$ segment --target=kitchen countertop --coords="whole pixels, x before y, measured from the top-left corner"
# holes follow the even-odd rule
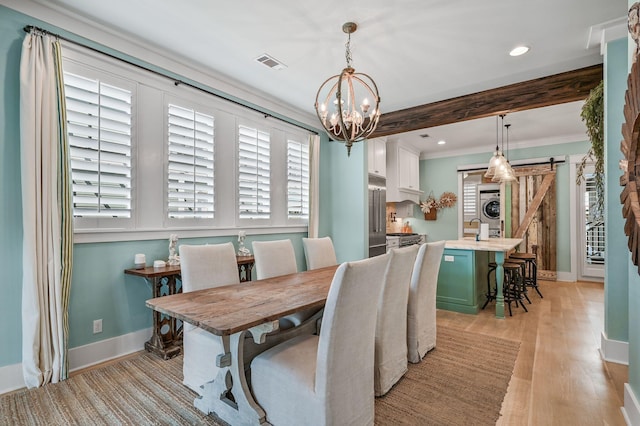
[[[487,240],[475,241],[475,238],[467,238],[456,240],[447,240],[445,243],[445,248],[448,249],[473,250],[480,251],[492,251],[501,252],[512,249],[518,246],[523,240],[518,238],[491,238]]]

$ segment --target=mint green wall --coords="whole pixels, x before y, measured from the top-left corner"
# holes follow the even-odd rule
[[[0,282],[0,323],[5,325],[3,332],[3,343],[0,347],[0,366],[21,362],[21,326],[20,315],[21,299],[22,227],[20,174],[19,127],[19,60],[21,51],[22,29],[26,22],[23,16],[12,12],[4,7],[0,7],[0,69],[0,234],[3,240],[0,249],[0,269],[4,278]]]
[[[425,160],[420,161],[420,189],[425,192],[425,196],[431,192],[437,197],[444,191],[458,192],[457,165],[480,164],[488,163],[491,152],[486,153]],[[557,270],[563,272],[570,272],[570,229],[569,202],[570,185],[575,185],[574,181],[569,183],[569,164],[557,165],[556,183],[557,199]],[[439,210],[437,221],[425,221],[419,207],[414,208],[414,218],[410,220],[414,232],[427,233],[429,242],[445,239],[458,239],[457,207]],[[553,145],[536,148],[513,149],[509,153],[510,160],[517,160],[531,158],[553,157],[558,161],[569,155],[586,153],[589,147],[588,141]]]
[[[332,236],[336,250],[336,255],[339,262],[357,260],[368,257],[368,213],[367,172],[366,168],[367,160],[366,144],[361,142],[355,143],[352,148],[351,155],[347,157],[347,151],[344,143],[334,142],[326,142],[321,145],[321,157],[323,161],[321,168],[323,175],[322,184],[326,186],[326,193],[321,202],[321,228],[328,234]]]
[[[628,341],[628,328],[629,320],[627,260],[628,256],[627,239],[624,233],[624,219],[621,211],[619,178],[621,174],[619,167],[619,162],[623,157],[620,147],[621,133],[620,129],[624,119],[623,110],[627,71],[627,39],[625,38],[607,44],[604,58],[605,68],[604,78],[605,82],[605,177],[607,186],[605,205],[606,234],[605,287],[605,316],[604,331],[608,339],[623,341]]]
[[[3,272],[3,279],[0,284],[0,323],[8,325],[3,332],[3,343],[0,347],[0,367],[21,362],[21,295],[22,233],[20,187],[19,112],[19,64],[25,25],[36,25],[59,33],[74,39],[78,37],[0,5],[0,163],[0,231],[3,241],[0,251],[0,267]],[[149,263],[154,259],[167,258],[168,244],[167,240],[74,244],[74,264],[69,316],[70,326],[69,347],[75,347],[140,330],[151,326],[151,311],[144,306],[145,300],[151,297],[151,289],[141,278],[123,275],[124,269],[131,267],[134,253],[145,253]],[[361,223],[366,211],[364,194],[366,190],[362,176],[364,164],[362,146],[355,147],[351,157],[347,159],[344,144],[328,143],[326,135],[322,135],[320,198],[321,213],[320,222],[321,235],[333,236],[331,232],[340,232],[335,247],[341,259],[364,258],[366,224]],[[307,233],[247,236],[247,247],[255,240],[292,239],[299,271],[306,268],[301,240]],[[182,239],[178,243],[213,243],[229,241],[237,242],[235,235],[229,237]],[[103,334],[92,335],[92,320],[103,318]],[[335,225],[333,219],[342,219],[345,210],[358,213]],[[125,56],[105,48],[110,53]],[[126,57],[134,62],[141,62],[134,58]]]

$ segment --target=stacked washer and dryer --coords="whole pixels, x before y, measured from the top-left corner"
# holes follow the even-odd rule
[[[483,223],[489,223],[489,238],[499,238],[501,235],[500,199],[500,188],[499,184],[480,184],[478,187],[478,194],[479,200],[478,204],[480,211],[480,218]]]

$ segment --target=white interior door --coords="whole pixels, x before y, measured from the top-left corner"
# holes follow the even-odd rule
[[[605,243],[605,225],[603,213],[597,210],[597,205],[596,201],[597,197],[593,168],[592,166],[586,168],[584,174],[585,178],[579,186],[578,195],[578,230],[577,234],[580,239],[578,265],[579,279],[583,279],[587,280],[596,278],[600,279],[604,279]]]

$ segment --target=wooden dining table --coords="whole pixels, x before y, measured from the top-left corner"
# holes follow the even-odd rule
[[[149,299],[145,304],[154,310],[192,324],[222,338],[224,353],[211,354],[211,362],[220,367],[216,378],[204,386],[202,395],[194,399],[194,405],[205,414],[213,413],[231,425],[268,425],[265,413],[252,397],[245,374],[246,368],[253,357],[276,344],[301,334],[316,332],[316,323],[321,314],[316,315],[301,325],[292,329],[279,331],[278,318],[303,310],[324,307],[337,265],[324,268],[260,280]],[[244,339],[247,332],[251,334],[252,339]]]

